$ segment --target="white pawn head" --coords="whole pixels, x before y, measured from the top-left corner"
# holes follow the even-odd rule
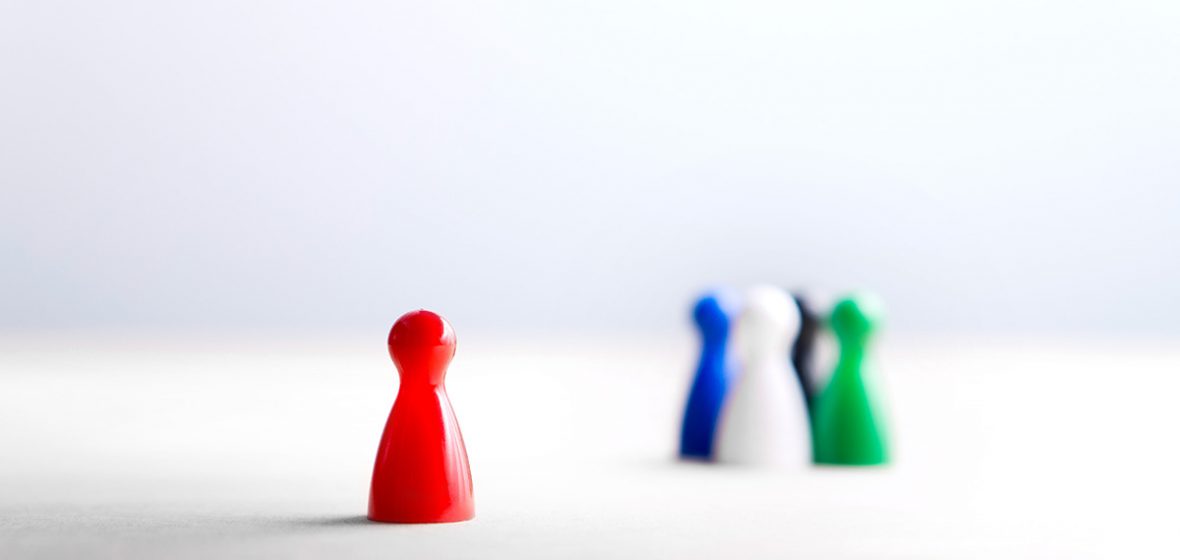
[[[736,326],[736,338],[739,345],[738,352],[746,362],[758,361],[767,357],[778,360],[787,355],[788,349],[797,335],[801,324],[800,312],[794,300],[784,291],[776,287],[768,285],[759,285],[748,290],[744,309],[740,316]]]

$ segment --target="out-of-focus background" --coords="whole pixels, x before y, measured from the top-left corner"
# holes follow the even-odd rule
[[[686,300],[705,284],[771,281],[787,286],[874,289],[889,303],[892,330],[923,332],[1177,333],[1180,220],[1180,9],[1173,2],[667,1],[594,2],[6,2],[0,8],[0,328],[383,329],[403,310],[420,306],[439,309],[465,328],[512,331],[649,330],[681,328]]]

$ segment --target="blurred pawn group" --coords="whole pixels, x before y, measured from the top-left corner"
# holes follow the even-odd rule
[[[849,294],[828,307],[799,293],[792,295],[774,286],[760,285],[739,293],[725,288],[708,292],[696,302],[692,314],[701,336],[701,353],[686,403],[680,439],[680,457],[687,459],[762,466],[841,465],[881,465],[889,463],[889,440],[869,347],[882,314],[877,299],[867,294]],[[835,340],[834,359],[825,361],[820,351],[828,340]]]

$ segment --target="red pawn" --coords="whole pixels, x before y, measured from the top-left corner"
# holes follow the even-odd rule
[[[398,523],[433,523],[465,521],[474,516],[471,475],[463,439],[444,386],[446,369],[455,352],[455,337],[452,327],[444,318],[430,311],[418,310],[403,315],[392,327],[388,340],[390,354],[399,371],[401,383],[378,450],[372,481],[368,518],[374,521]]]

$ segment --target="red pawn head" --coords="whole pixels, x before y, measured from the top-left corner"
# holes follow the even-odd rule
[[[455,334],[450,324],[442,316],[427,310],[416,310],[403,315],[392,327],[388,339],[389,352],[398,370],[402,383],[415,383],[424,382],[430,385],[442,385],[446,374],[446,369],[454,355],[456,347]]]
[[[471,475],[463,439],[443,383],[448,365],[455,353],[455,335],[449,323],[439,315],[423,309],[403,315],[391,329],[388,340],[390,354],[399,372],[401,383],[379,447],[372,480],[368,518],[376,521],[402,523],[430,523],[463,521],[474,517]]]

